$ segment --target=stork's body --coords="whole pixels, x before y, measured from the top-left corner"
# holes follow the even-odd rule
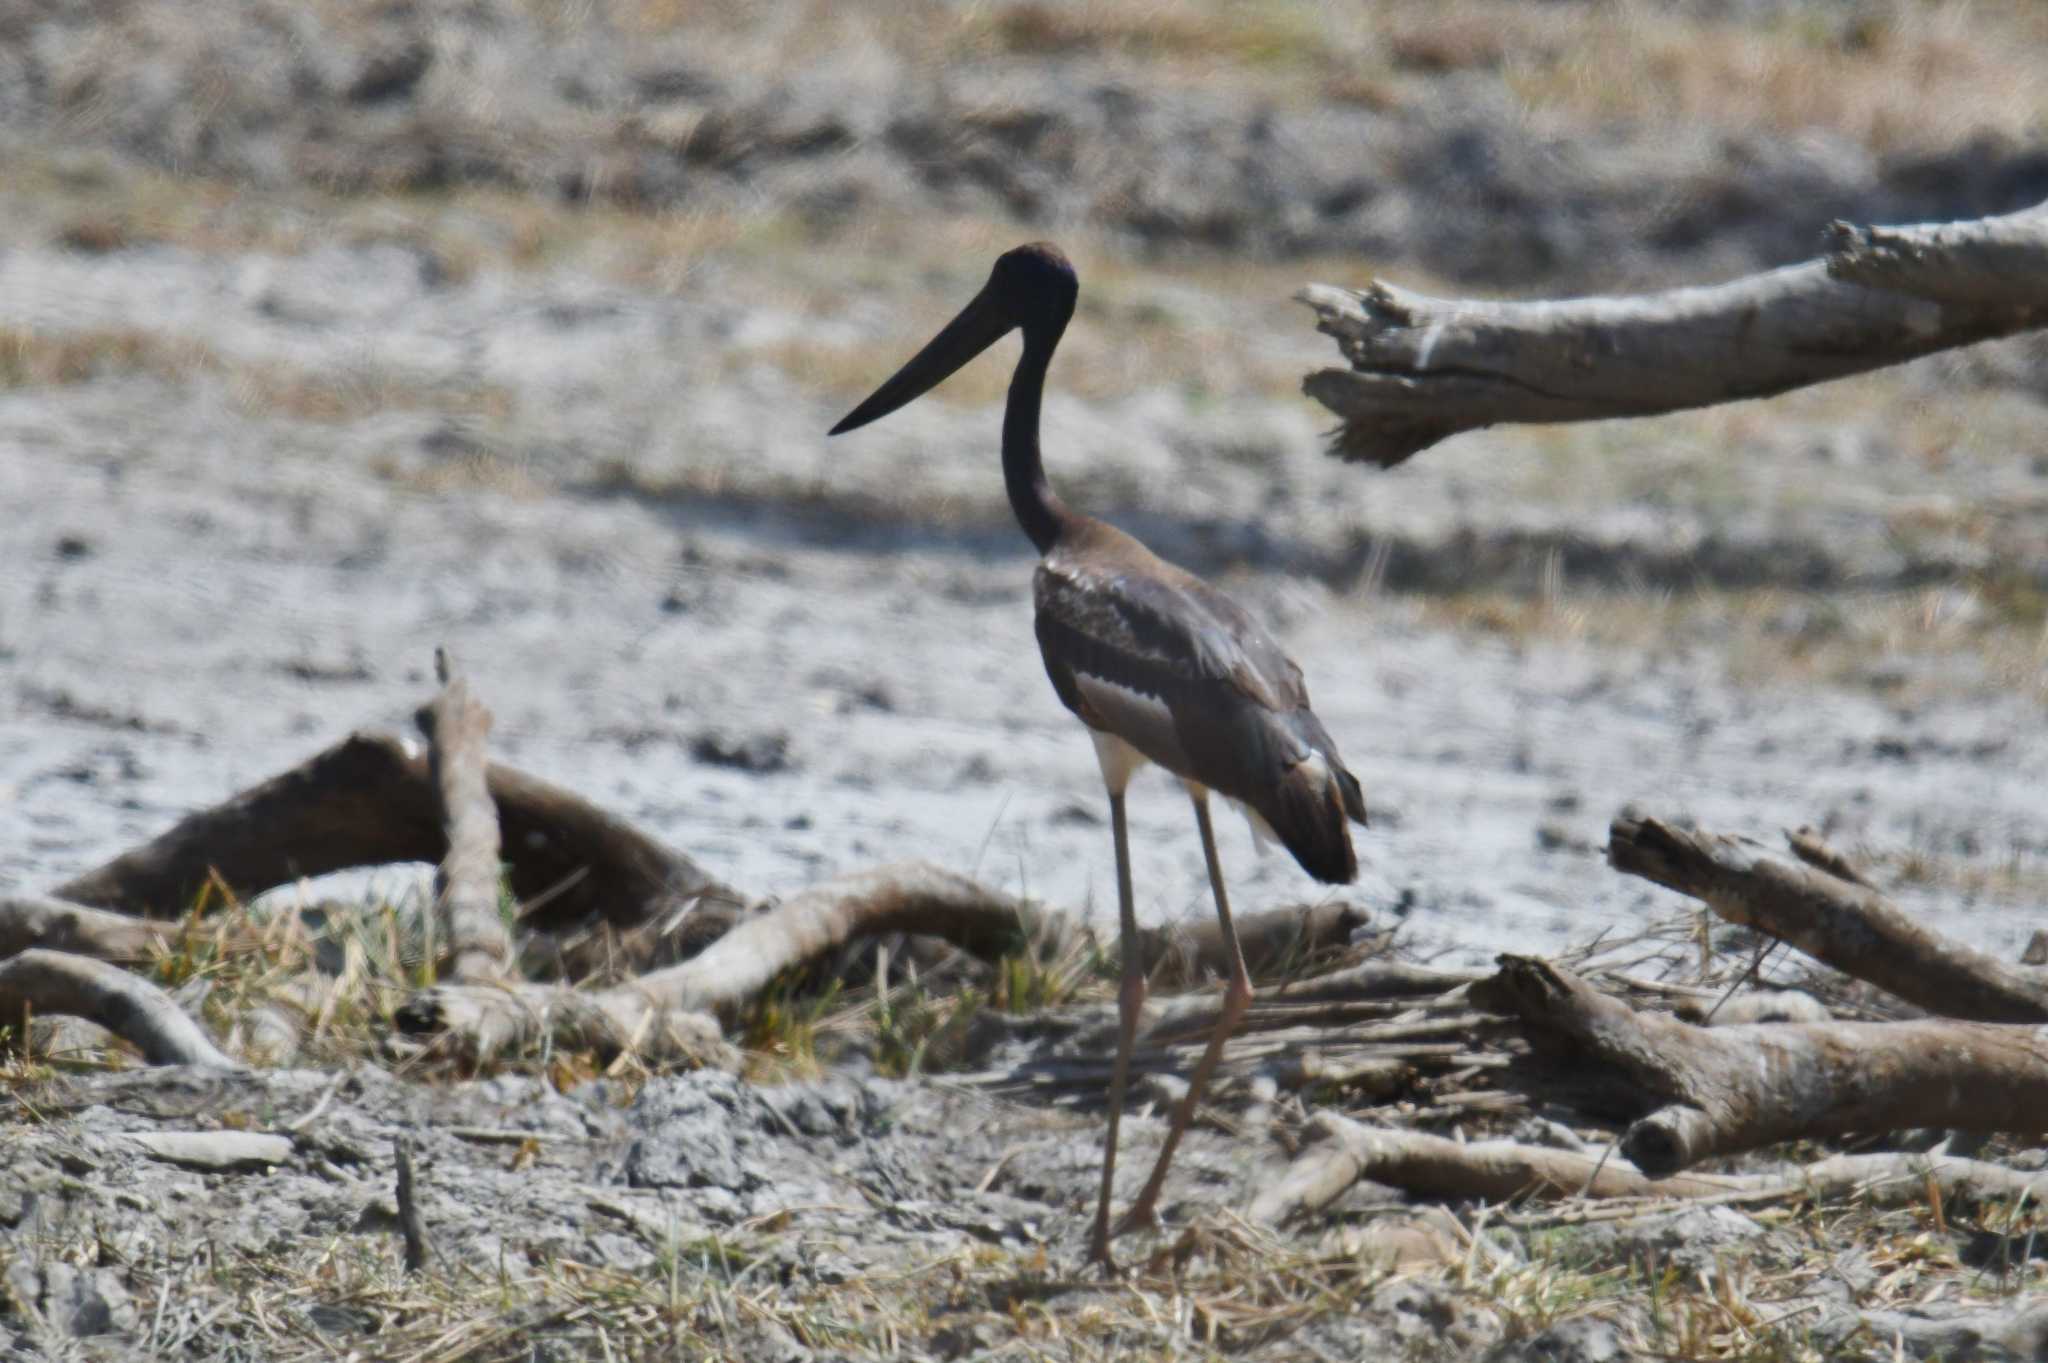
[[[1209,816],[1208,791],[1215,790],[1243,807],[1261,832],[1283,843],[1308,873],[1327,883],[1348,883],[1357,873],[1347,822],[1366,820],[1362,793],[1309,704],[1300,671],[1266,632],[1229,598],[1115,528],[1065,507],[1047,485],[1037,438],[1046,366],[1072,312],[1078,285],[1071,267],[1055,248],[1034,244],[1004,254],[980,295],[934,340],[832,431],[835,435],[886,415],[941,381],[1012,328],[1023,330],[1024,347],[1007,398],[1002,445],[1006,484],[1014,513],[1042,556],[1034,581],[1036,631],[1047,672],[1060,699],[1091,731],[1108,793],[1116,854],[1123,970],[1119,1046],[1113,1073],[1101,1194],[1090,1253],[1107,1262],[1110,1206],[1121,1110],[1145,984],[1139,958],[1124,801],[1129,778],[1149,760],[1180,777],[1191,795],[1231,970],[1219,1023],[1178,1108],[1158,1160],[1125,1225],[1150,1221],[1172,1156],[1223,1048],[1252,995],[1235,934]]]

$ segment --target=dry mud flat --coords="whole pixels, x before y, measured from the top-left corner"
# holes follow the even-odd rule
[[[631,1090],[598,1080],[564,1096],[543,1080],[511,1077],[422,1088],[367,1066],[337,1074],[293,1070],[223,1077],[168,1070],[63,1077],[0,1099],[0,1219],[12,1312],[0,1317],[0,1341],[22,1357],[283,1359],[336,1357],[572,1359],[614,1355],[784,1363],[829,1359],[1160,1358],[1606,1360],[1657,1352],[1724,1351],[1749,1330],[1766,1357],[2033,1360],[2048,1346],[2048,1308],[1951,1292],[1913,1301],[1911,1254],[1959,1254],[1981,1282],[2004,1282],[1999,1239],[1961,1228],[1832,1249],[1817,1273],[1812,1226],[1710,1206],[1552,1231],[1485,1230],[1423,1274],[1343,1257],[1335,1243],[1269,1240],[1212,1210],[1241,1203],[1285,1163],[1280,1149],[1197,1129],[1180,1160],[1168,1213],[1209,1227],[1175,1256],[1194,1315],[1178,1317],[1078,1267],[1100,1138],[1097,1121],[919,1083],[853,1076],[758,1087],[715,1072],[653,1078]],[[394,1141],[414,1142],[419,1205],[432,1247],[425,1276],[407,1281],[395,1268]],[[275,1149],[220,1158],[157,1137],[207,1124],[264,1130]],[[1707,1324],[1659,1300],[1657,1285],[1710,1284],[1719,1274],[1733,1315]],[[1367,1193],[1350,1214],[1375,1206],[1392,1215],[1389,1195]],[[1139,1155],[1162,1123],[1138,1121]]]

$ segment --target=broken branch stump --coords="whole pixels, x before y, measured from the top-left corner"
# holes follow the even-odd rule
[[[445,651],[436,650],[437,669],[444,684],[441,693],[415,717],[430,741],[429,766],[441,810],[447,848],[436,867],[436,904],[451,977],[462,982],[510,975],[512,944],[498,909],[500,827],[488,789],[486,743],[493,717],[473,694],[464,678],[454,674]]]

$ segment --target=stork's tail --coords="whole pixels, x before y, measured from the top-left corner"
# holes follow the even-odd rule
[[[1367,823],[1363,794],[1357,779],[1329,754],[1314,752],[1306,759],[1292,766],[1273,790],[1268,807],[1259,811],[1272,831],[1308,874],[1327,884],[1348,884],[1356,878],[1358,866],[1349,831],[1349,821]]]

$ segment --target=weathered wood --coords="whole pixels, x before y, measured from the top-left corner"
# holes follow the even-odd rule
[[[1435,299],[1376,280],[1360,291],[1313,284],[1296,296],[1316,311],[1318,329],[1336,339],[1350,367],[1315,370],[1304,379],[1304,390],[1343,419],[1333,450],[1346,459],[1391,467],[1451,435],[1504,422],[1550,423],[1638,416],[1765,396],[2048,324],[2048,204],[2019,214],[1939,227],[1834,231],[1836,255],[1720,284],[1637,296],[1522,302]]]
[[[2048,212],[2037,209],[1998,218],[1896,227],[1862,227],[1839,221],[1828,225],[1828,271],[1837,280],[1951,304],[2048,308]]]
[[[442,813],[447,850],[437,863],[435,907],[450,977],[461,982],[509,976],[513,944],[500,914],[498,897],[500,836],[496,810],[488,790],[486,745],[493,718],[462,677],[455,674],[446,651],[436,650],[436,666],[444,688],[415,718],[429,740],[429,768]]]
[[[1418,1197],[1547,1202],[1584,1198],[1634,1203],[1614,1210],[1628,1216],[1667,1212],[1687,1202],[1853,1201],[1874,1207],[1923,1201],[1933,1188],[1948,1204],[2040,1198],[2048,1194],[2048,1174],[2028,1173],[1973,1158],[1895,1152],[1827,1157],[1810,1164],[1737,1175],[1686,1175],[1652,1180],[1626,1163],[1594,1154],[1503,1140],[1461,1142],[1417,1131],[1370,1127],[1334,1112],[1318,1112],[1310,1119],[1310,1131],[1321,1137],[1252,1200],[1247,1217],[1271,1225],[1298,1221],[1332,1204],[1360,1182],[1382,1183]],[[1606,1208],[1588,1208],[1588,1216],[1602,1216]]]
[[[57,888],[58,898],[133,914],[174,917],[185,912],[214,873],[244,896],[301,878],[357,866],[439,861],[444,850],[435,787],[426,758],[390,735],[360,732],[277,777],[185,819],[160,836]],[[627,927],[684,912],[719,916],[721,931],[744,900],[688,858],[561,787],[498,763],[487,768],[489,794],[499,814],[506,871],[513,894],[537,905],[523,920],[526,927],[555,932],[592,920]]]
[[[90,958],[39,948],[21,952],[0,963],[0,1025],[18,1025],[29,1014],[67,1014],[88,1019],[138,1048],[151,1064],[187,1064],[234,1072],[244,1068],[219,1050],[196,1021],[187,1015],[163,989],[114,965]]]
[[[288,1161],[294,1153],[294,1143],[286,1136],[233,1130],[128,1132],[118,1137],[142,1149],[155,1160],[210,1172],[259,1172]]]
[[[544,1038],[605,1051],[638,1050],[657,1042],[665,1056],[704,1054],[721,1036],[710,1011],[744,1002],[790,967],[811,960],[855,937],[903,932],[936,935],[978,956],[994,959],[1029,949],[1051,935],[1073,931],[1072,921],[925,863],[910,862],[835,878],[742,921],[697,957],[607,989],[578,991],[533,984],[496,988],[450,984],[424,990],[400,1007],[397,1018],[404,1031],[445,1035],[461,1045],[486,1053],[535,1044]]]
[[[403,1261],[407,1273],[419,1273],[425,1269],[429,1244],[416,1192],[416,1177],[410,1136],[401,1133],[394,1138],[395,1196],[403,1247]]]
[[[1294,1002],[1329,1000],[1358,1000],[1424,998],[1442,995],[1485,977],[1478,973],[1446,971],[1399,961],[1375,959],[1282,986],[1271,998]]]
[[[1276,1224],[1322,1209],[1362,1180],[1387,1184],[1416,1195],[1504,1202],[1521,1198],[1718,1196],[1745,1186],[1739,1179],[1685,1176],[1656,1182],[1623,1162],[1593,1154],[1500,1140],[1461,1142],[1423,1132],[1370,1127],[1333,1112],[1318,1111],[1309,1126],[1324,1139],[1296,1160],[1285,1175],[1256,1195],[1247,1215],[1253,1220]]]
[[[1610,828],[1609,861],[1615,867],[1702,900],[1721,918],[1785,941],[1828,965],[1878,986],[1915,1005],[1947,1017],[1995,1022],[2048,1022],[2048,972],[2004,962],[1923,927],[1873,888],[1846,880],[1812,859],[1790,861],[1751,839],[1682,829],[1651,818],[1620,818]]]
[[[1646,1174],[1665,1176],[1715,1155],[1744,1151],[1786,1140],[1929,1126],[1974,1131],[2036,1133],[2048,1131],[2048,1035],[2033,1027],[1950,1021],[1777,1023],[1701,1028],[1661,1014],[1637,1011],[1545,961],[1502,955],[1500,972],[1470,990],[1473,1003],[1520,1017],[1534,1029],[1572,1043],[1593,1060],[1623,1070],[1659,1107],[1630,1125],[1619,1149]]]
[[[144,919],[51,898],[32,896],[0,897],[0,957],[39,947],[116,962],[141,962],[167,947],[180,931],[178,922]]]

